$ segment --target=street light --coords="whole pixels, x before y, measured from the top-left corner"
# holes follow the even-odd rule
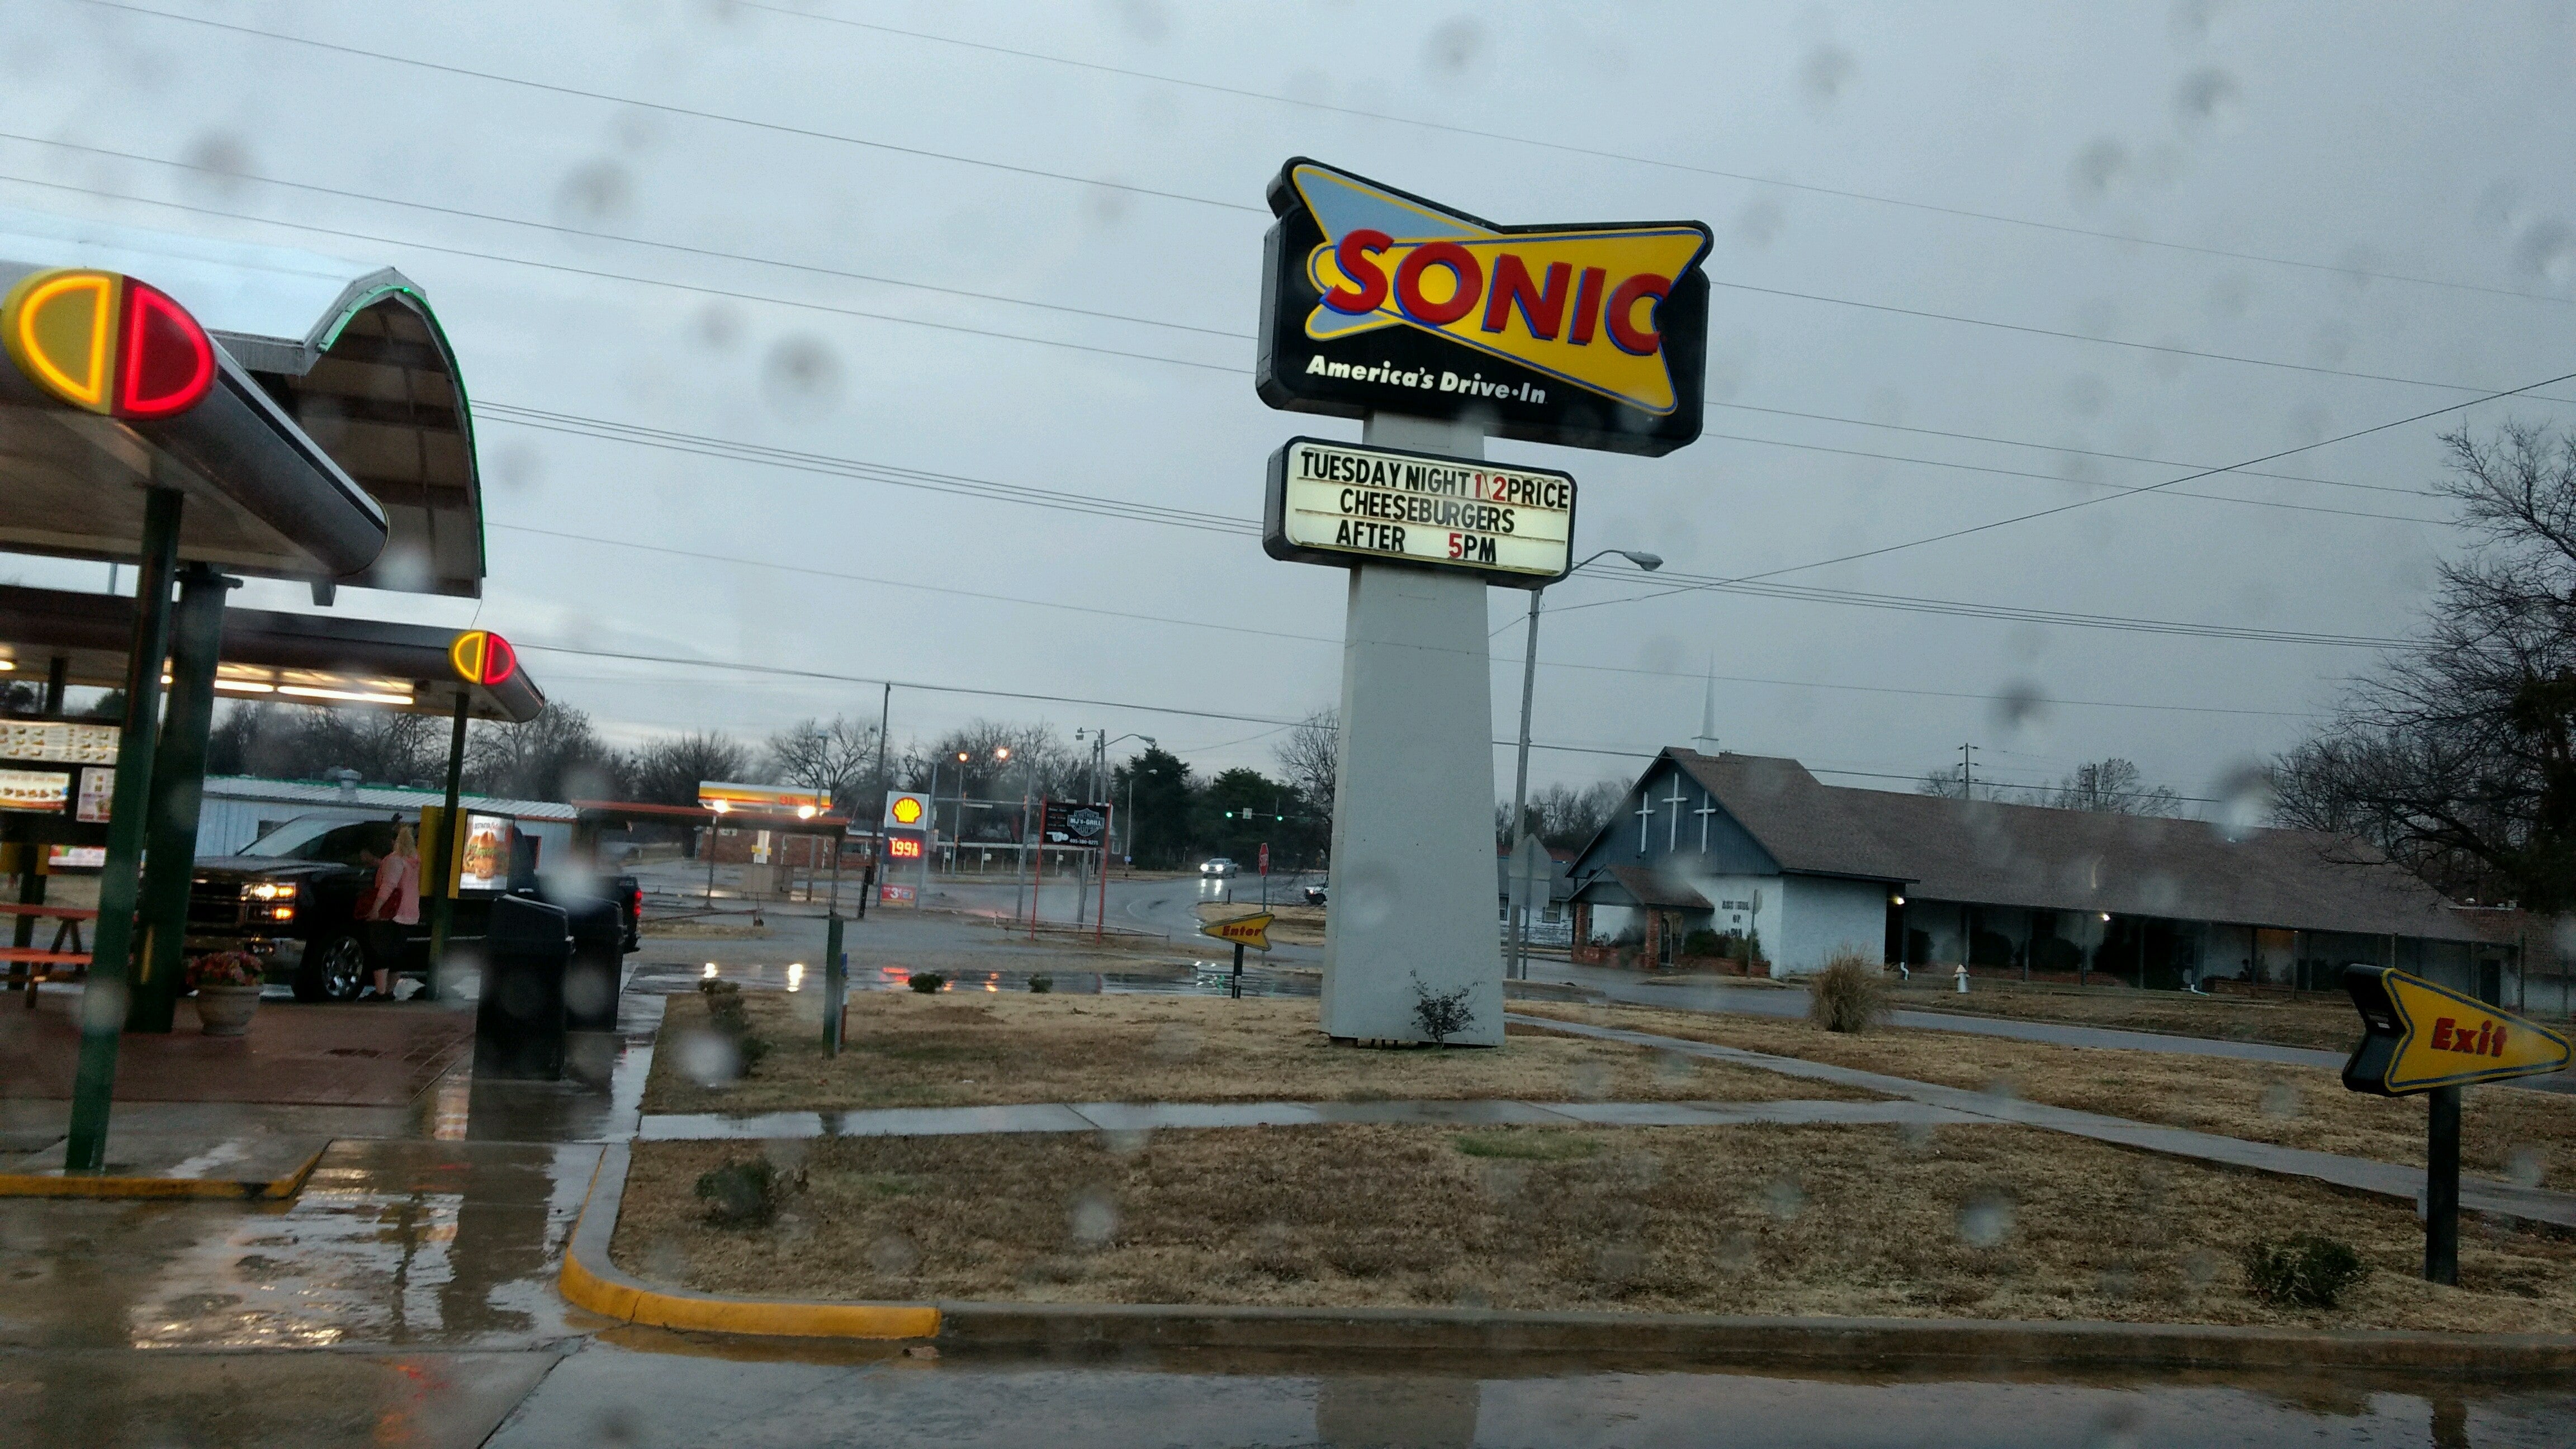
[[[1531,723],[1536,661],[1536,638],[1544,589],[1531,589],[1524,660],[1524,676],[1517,747],[1515,790],[1511,819],[1513,830],[1515,860],[1519,853],[1520,841],[1528,836],[1525,823],[1527,773],[1531,742]],[[1661,569],[1662,557],[1648,552],[1613,548],[1597,552],[1568,569],[1568,576],[1599,559],[1616,553],[1647,573]],[[1509,936],[1511,975],[1526,979],[1525,926],[1519,915],[1510,921]]]
[[[1089,738],[1094,747],[1094,763],[1090,793],[1095,797],[1103,791],[1106,770],[1105,753],[1108,746],[1130,739],[1140,740],[1152,747],[1160,747],[1152,737],[1131,733],[1110,737],[1104,728],[1078,728],[1076,732],[1077,742]],[[1105,916],[1105,891],[1108,873],[1109,841],[1105,835],[1101,844],[1101,911]],[[1081,919],[1084,907],[1078,891],[1077,904],[1077,925]],[[1105,926],[1105,920],[1095,920],[1095,937]],[[1131,774],[1130,804],[1133,797],[1133,778]],[[1129,838],[1132,847],[1132,821]],[[1087,881],[1082,888],[1087,891]]]

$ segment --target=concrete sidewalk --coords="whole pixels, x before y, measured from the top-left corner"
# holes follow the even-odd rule
[[[1617,1127],[1770,1124],[1799,1125],[1962,1123],[1983,1120],[1973,1115],[1912,1101],[1540,1102],[1483,1099],[1344,1102],[1124,1103],[1055,1103],[965,1107],[772,1113],[744,1116],[713,1114],[647,1115],[636,1136],[639,1141],[749,1140],[1079,1132],[1336,1124],[1478,1126],[1532,1125]]]
[[[2278,1146],[2185,1129],[2155,1125],[1894,1076],[1678,1038],[1507,1013],[1509,1023],[1712,1059],[1894,1096],[1977,1119],[2040,1127],[2106,1142],[2220,1164],[2303,1177],[2341,1187],[2421,1203],[2426,1173],[2420,1168]],[[2576,1228],[2576,1195],[2463,1176],[2461,1205],[2473,1210]]]

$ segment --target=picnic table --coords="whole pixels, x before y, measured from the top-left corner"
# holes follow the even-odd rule
[[[40,950],[30,946],[0,946],[0,962],[9,963],[8,988],[25,992],[26,1007],[35,1008],[38,985],[74,970],[85,973],[93,958],[82,940],[83,922],[95,922],[99,911],[89,908],[0,901],[0,915],[57,921],[52,947]]]

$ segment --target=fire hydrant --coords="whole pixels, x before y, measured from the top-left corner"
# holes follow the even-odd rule
[[[1967,994],[1969,990],[1969,973],[1965,963],[1961,963],[1956,969],[1954,975],[1955,993],[1960,994]]]

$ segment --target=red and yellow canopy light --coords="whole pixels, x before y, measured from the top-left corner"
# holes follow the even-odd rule
[[[518,670],[515,650],[504,637],[490,631],[473,630],[459,634],[451,645],[451,661],[459,676],[470,683],[495,687],[504,682]]]
[[[147,420],[172,416],[194,406],[211,390],[217,370],[213,346],[200,324],[167,293],[117,273],[87,269],[53,269],[29,274],[18,281],[0,302],[0,344],[20,371],[47,393],[79,409],[124,419]]]

